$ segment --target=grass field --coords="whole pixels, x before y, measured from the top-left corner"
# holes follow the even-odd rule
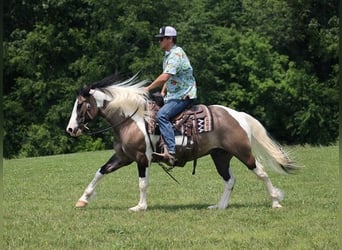
[[[138,179],[135,165],[129,166],[105,177],[97,188],[97,198],[85,209],[75,209],[74,205],[95,172],[111,155],[111,151],[93,152],[24,159],[4,160],[4,249],[188,249],[338,249],[338,146],[329,147],[297,147],[291,148],[298,162],[306,167],[297,175],[285,176],[267,170],[275,186],[284,190],[286,194],[282,209],[272,209],[263,184],[237,160],[232,160],[232,168],[237,180],[229,208],[225,210],[206,210],[207,206],[215,204],[221,196],[223,185],[209,157],[199,159],[196,176],[191,175],[192,163],[188,163],[185,167],[174,169],[173,174],[181,184],[180,186],[167,176],[157,164],[152,164],[148,194],[149,207],[147,211],[139,213],[128,212],[128,208],[138,203]]]

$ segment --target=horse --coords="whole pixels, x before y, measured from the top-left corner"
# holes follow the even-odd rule
[[[128,209],[135,212],[147,210],[147,191],[150,165],[156,161],[151,155],[159,146],[161,135],[157,133],[152,134],[148,132],[147,125],[154,121],[146,108],[146,103],[152,101],[150,94],[146,92],[145,86],[148,81],[140,81],[136,74],[132,77],[123,81],[111,81],[109,77],[81,88],[78,92],[66,130],[72,137],[77,137],[87,133],[89,123],[97,116],[102,117],[109,123],[114,135],[114,153],[108,161],[96,171],[95,175],[75,204],[75,208],[83,208],[87,206],[94,195],[96,186],[104,176],[136,161],[138,172],[138,182],[140,196],[138,204]],[[211,114],[213,127],[211,131],[197,134],[197,147],[196,154],[180,154],[186,145],[182,143],[184,136],[176,134],[176,159],[183,163],[195,160],[209,154],[213,161],[217,171],[224,183],[224,191],[218,203],[207,207],[211,209],[227,209],[236,179],[229,163],[234,156],[239,160],[263,182],[270,197],[272,208],[282,208],[280,202],[284,197],[284,192],[273,185],[265,169],[265,165],[280,173],[286,174],[295,172],[298,168],[283,147],[270,136],[262,124],[255,118],[244,112],[240,112],[221,105],[209,105],[207,107]]]

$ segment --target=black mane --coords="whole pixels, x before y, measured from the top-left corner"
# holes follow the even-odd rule
[[[106,77],[99,81],[93,83],[89,85],[86,85],[81,88],[77,91],[77,95],[80,95],[85,97],[89,96],[89,91],[92,89],[102,89],[115,84],[119,82],[122,77],[122,74],[121,74],[116,71],[115,73]]]
[[[99,88],[99,89],[107,87],[112,85],[118,82],[119,82],[120,78],[122,78],[122,77],[119,73],[115,73],[113,74],[108,76],[99,81],[92,83],[90,86],[91,89]]]

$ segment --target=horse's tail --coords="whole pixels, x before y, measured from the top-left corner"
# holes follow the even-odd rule
[[[270,136],[267,132],[263,125],[257,120],[251,116],[245,113],[245,118],[251,130],[251,140],[252,150],[255,156],[256,160],[260,162],[262,165],[266,165],[270,167],[274,170],[280,173],[291,173],[298,169],[294,161],[291,160],[287,152],[274,140]]]

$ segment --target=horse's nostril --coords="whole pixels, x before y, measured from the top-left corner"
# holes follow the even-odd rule
[[[72,128],[69,127],[67,131],[70,133],[73,131]]]

